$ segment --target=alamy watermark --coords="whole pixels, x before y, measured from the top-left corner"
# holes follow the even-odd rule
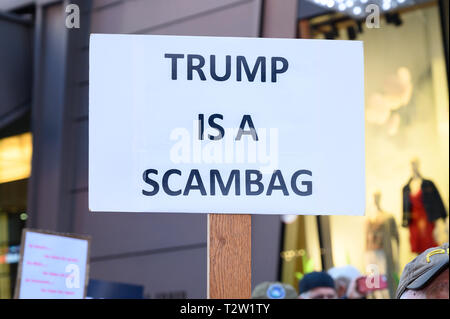
[[[370,289],[373,289],[380,288],[381,284],[380,285],[381,277],[384,275],[380,274],[380,273],[378,265],[374,264],[368,264],[366,268],[366,274],[367,272],[366,281],[366,287]]]
[[[74,4],[70,4],[66,6],[65,11],[67,14],[68,12],[65,22],[66,28],[72,29],[73,28],[80,28],[80,10],[78,5]]]
[[[374,28],[380,28],[380,9],[378,5],[374,4],[370,4],[366,6],[365,10],[368,15],[366,17],[366,26],[371,29]]]
[[[80,288],[80,269],[78,265],[74,264],[68,264],[65,268],[65,272],[68,273],[68,274],[65,281],[66,288]]]
[[[175,164],[241,164],[253,164],[260,165],[260,169],[263,174],[270,174],[279,167],[279,132],[278,128],[268,128],[248,129],[244,130],[241,128],[223,128],[223,131],[217,135],[217,128],[207,127],[201,129],[202,124],[198,121],[194,119],[192,132],[186,128],[176,128],[172,130],[169,137],[173,144],[170,150],[170,161]]]

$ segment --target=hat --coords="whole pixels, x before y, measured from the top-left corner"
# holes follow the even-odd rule
[[[298,295],[294,288],[290,285],[279,282],[264,282],[257,285],[254,289],[252,293],[252,299],[296,299]]]
[[[449,260],[449,244],[446,243],[441,246],[428,249],[422,253],[404,267],[396,293],[396,298],[400,298],[406,289],[418,290],[424,287],[437,276],[446,268],[448,268]]]
[[[343,277],[352,280],[356,278],[361,276],[361,274],[358,269],[353,266],[349,265],[345,266],[337,267],[332,268],[327,271],[330,276],[335,280],[336,280]]]
[[[335,289],[335,284],[333,279],[328,273],[324,272],[310,272],[312,273],[307,273],[301,280],[299,284],[299,293],[301,294],[306,292],[312,289],[320,287],[329,287]]]

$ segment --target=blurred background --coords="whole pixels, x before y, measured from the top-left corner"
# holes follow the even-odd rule
[[[140,286],[144,298],[206,298],[207,215],[197,214],[89,213],[88,208],[88,146],[89,34],[95,33],[149,34],[327,39],[364,41],[365,56],[366,160],[367,208],[365,217],[333,216],[306,216],[252,215],[252,286],[264,281],[280,281],[296,286],[304,274],[316,270],[327,270],[334,266],[354,265],[362,274],[368,273],[368,265],[378,264],[381,272],[389,275],[391,286],[395,285],[405,264],[417,255],[411,228],[403,224],[404,197],[401,190],[418,171],[423,179],[433,180],[448,213],[449,191],[448,1],[378,0],[86,0],[82,1],[32,0],[0,0],[0,298],[12,298],[15,287],[23,227],[92,235],[90,274],[92,280]],[[448,241],[448,218],[433,222],[433,240],[437,243]],[[71,4],[79,5],[79,28],[66,27],[67,7]],[[392,298],[392,290],[373,298]],[[347,83],[350,95],[353,83]],[[391,226],[379,231],[387,222]],[[352,193],[346,199],[352,201]]]

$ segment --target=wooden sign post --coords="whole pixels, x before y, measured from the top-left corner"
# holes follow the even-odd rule
[[[208,266],[207,295],[209,299],[247,299],[251,298],[251,215],[223,214],[209,214],[208,219],[208,256],[207,260]]]

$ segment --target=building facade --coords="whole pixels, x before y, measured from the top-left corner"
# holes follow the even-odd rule
[[[0,88],[3,95],[0,107],[0,131],[6,136],[14,135],[20,127],[19,133],[32,132],[32,148],[31,175],[19,178],[27,183],[26,205],[19,212],[27,211],[26,227],[69,233],[86,234],[92,236],[90,267],[90,278],[125,283],[144,285],[146,298],[169,298],[174,297],[205,298],[207,281],[207,215],[198,214],[90,213],[88,207],[89,34],[98,33],[265,37],[296,37],[297,0],[226,0],[218,1],[150,0],[8,1],[1,2],[0,30],[2,37],[2,64],[11,66],[8,72],[1,72],[0,83],[16,82],[9,85]],[[252,217],[252,284],[276,279],[278,275],[281,225],[279,216],[256,216]],[[68,28],[65,21],[72,10],[65,10],[71,4],[77,4],[80,15],[80,28]],[[6,238],[7,226],[2,236]],[[10,279],[11,292],[14,284]]]

